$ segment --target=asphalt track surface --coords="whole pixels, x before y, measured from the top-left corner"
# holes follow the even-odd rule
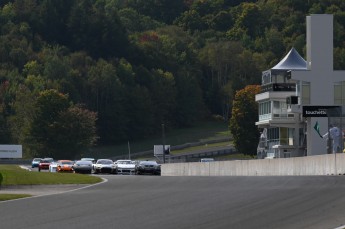
[[[101,175],[109,181],[89,187],[82,187],[76,190],[52,194],[47,191],[45,195],[11,201],[0,202],[0,228],[23,229],[62,229],[112,228],[131,229],[142,228],[155,229],[200,229],[207,228],[247,229],[259,228],[268,229],[272,228],[277,229],[292,228],[333,229],[345,224],[345,176],[271,177],[177,177]]]

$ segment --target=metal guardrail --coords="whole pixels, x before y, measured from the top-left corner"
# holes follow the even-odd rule
[[[204,141],[189,143],[187,143],[179,145],[171,146],[171,150],[179,150],[191,147],[199,146],[207,144],[211,144],[216,143],[229,141],[232,139],[226,138],[220,138],[222,139],[217,139]],[[152,150],[147,150],[149,151],[145,151],[134,153],[131,154],[131,157],[136,158],[136,157],[147,156],[149,155],[153,157],[154,153],[154,151]],[[125,156],[127,159],[128,155],[118,155],[120,156],[115,156],[110,158],[115,161],[116,160],[123,159]],[[192,154],[194,153],[188,153],[188,155]],[[198,154],[200,153],[196,153],[194,154]],[[213,150],[216,151],[218,150]],[[185,155],[184,153],[183,155]]]
[[[170,157],[171,159],[192,158],[212,157],[213,157],[232,154],[234,153],[234,150],[232,149],[226,149],[224,150],[217,150],[207,151],[203,152],[193,153],[178,155],[170,155]]]
[[[0,159],[0,164],[31,164],[32,160],[28,159]]]
[[[228,148],[230,149],[225,149],[215,150],[217,149],[201,151],[194,153],[183,154],[175,155],[166,155],[166,162],[169,163],[175,163],[192,162],[196,162],[200,160],[200,158],[210,158],[217,157],[221,156],[228,155],[236,154],[237,152],[232,148]],[[162,158],[157,158],[161,161],[163,161]],[[219,161],[224,159],[216,159],[219,160]]]

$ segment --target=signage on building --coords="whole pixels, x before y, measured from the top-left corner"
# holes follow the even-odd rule
[[[339,106],[303,106],[302,116],[305,117],[328,117],[341,116],[341,107]]]

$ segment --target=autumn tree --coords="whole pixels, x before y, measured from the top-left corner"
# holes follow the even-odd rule
[[[73,159],[82,154],[86,150],[90,147],[94,145],[98,139],[96,131],[96,126],[97,114],[84,108],[84,107],[80,105],[75,105],[77,106],[72,106],[65,110],[60,113],[58,119],[54,122],[53,127],[56,134],[55,137],[55,142],[60,143],[58,150],[58,153],[53,156],[58,156],[61,158]]]
[[[61,143],[56,142],[56,133],[54,130],[54,123],[58,118],[60,112],[65,111],[69,106],[69,104],[67,96],[60,93],[55,90],[47,90],[41,92],[38,97],[35,103],[36,113],[31,124],[30,132],[31,138],[30,140],[34,143],[33,146],[38,153],[43,156],[52,157],[58,152],[58,148]]]
[[[255,95],[260,92],[260,86],[256,85],[247,85],[244,89],[237,91],[233,102],[232,113],[229,126],[231,132],[233,137],[234,146],[238,152],[248,155],[255,155],[257,147],[259,136],[259,131],[255,124],[258,118],[258,105],[255,101]]]
[[[36,151],[38,156],[72,159],[95,142],[97,138],[95,125],[96,119],[96,113],[88,111],[88,110],[70,103],[67,96],[53,89],[47,90],[41,92],[34,104],[36,111],[32,121],[28,135],[31,141],[31,151]]]

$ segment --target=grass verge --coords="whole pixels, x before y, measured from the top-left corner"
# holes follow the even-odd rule
[[[80,174],[55,173],[43,172],[40,173],[38,172],[31,172],[21,168],[17,165],[0,165],[0,174],[2,177],[1,186],[22,185],[36,185],[69,184],[92,184],[97,183],[103,180],[99,177],[92,176]],[[29,197],[32,195],[22,194],[7,194],[3,193],[5,194],[0,194],[0,201],[22,198]]]
[[[228,146],[232,144],[230,141],[226,141],[228,142],[221,142],[209,144],[205,144],[203,145],[190,147],[179,150],[172,150],[171,153],[173,155],[183,154],[184,153],[193,151],[198,150],[211,148],[222,147]]]
[[[33,195],[21,194],[0,194],[0,201],[4,201],[9,200],[23,198],[30,197]]]
[[[3,179],[1,185],[28,185],[61,184],[90,184],[97,183],[102,181],[102,179],[98,177],[81,174],[76,174],[72,173],[72,174],[63,173],[35,172],[31,172],[21,168],[16,165],[0,165],[0,171]]]

